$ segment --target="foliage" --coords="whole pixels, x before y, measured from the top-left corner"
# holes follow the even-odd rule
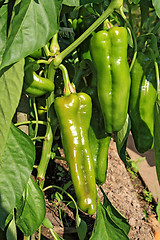
[[[74,204],[76,229],[80,240],[85,240],[88,236],[87,223],[79,215],[79,209],[73,197],[67,192],[72,183],[70,181],[62,189],[57,186],[48,186],[44,189],[45,180],[47,176],[47,168],[50,160],[58,158],[66,160],[60,152],[62,145],[58,120],[54,110],[54,99],[76,89],[77,92],[83,91],[95,96],[96,88],[96,73],[91,59],[84,59],[82,52],[83,46],[94,33],[104,28],[109,21],[111,25],[125,26],[128,31],[128,61],[131,69],[133,65],[138,51],[148,51],[154,63],[157,82],[157,97],[154,110],[154,145],[157,176],[160,183],[160,136],[159,132],[160,126],[160,106],[159,79],[160,59],[159,55],[160,47],[160,7],[159,0],[124,0],[123,8],[118,9],[110,3],[123,1],[114,0],[110,1],[96,0],[22,0],[1,0],[0,5],[0,86],[0,170],[0,237],[9,239],[17,239],[17,231],[19,231],[28,239],[43,225],[48,228],[55,239],[62,239],[53,230],[53,224],[45,217],[46,211],[44,195],[44,191],[51,188],[57,188],[62,192],[57,192],[53,197],[59,201],[64,201],[64,192],[72,200],[68,202],[68,207]],[[97,210],[95,223],[90,239],[127,239],[130,227],[127,221],[117,210],[108,199],[102,188],[100,188],[103,194],[104,200],[102,204],[97,196]],[[33,94],[27,96],[30,111],[28,121],[18,123],[16,118],[17,108],[24,94],[25,74],[28,69],[33,67],[37,74],[54,82],[55,87],[54,91],[35,98]],[[131,121],[128,114],[125,124],[122,129],[114,135],[119,156],[126,164],[126,145],[129,133],[132,128]],[[94,23],[89,25],[84,24],[82,33],[78,28],[78,23],[84,19],[90,19],[91,16],[95,18]],[[29,127],[29,135],[23,132],[17,128],[26,123]],[[59,173],[55,176],[61,179],[66,178],[60,166]],[[25,58],[32,55],[32,62],[27,67]],[[151,202],[151,197],[146,191],[146,200]],[[132,167],[138,172],[137,163],[132,163]],[[61,214],[62,209],[57,204],[56,206]],[[31,178],[31,174],[35,176],[35,181]],[[157,209],[159,221],[159,203]],[[36,55],[38,51],[42,55]]]

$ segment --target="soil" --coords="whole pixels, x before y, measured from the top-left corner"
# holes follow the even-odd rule
[[[159,230],[159,225],[156,219],[155,210],[155,204],[149,200],[146,201],[144,193],[145,186],[137,174],[128,173],[124,164],[118,156],[114,140],[112,139],[109,149],[108,158],[108,170],[106,180],[102,187],[105,193],[111,202],[117,209],[122,214],[126,217],[131,227],[129,234],[129,240],[150,240],[155,239],[154,236]],[[78,238],[75,226],[75,209],[66,204],[71,200],[63,193],[63,200],[55,200],[55,195],[58,190],[53,189],[45,192],[46,204],[46,211],[47,209],[46,217],[49,218],[53,225],[53,230],[66,240],[78,240]],[[62,160],[57,159],[50,162],[47,172],[46,186],[54,184],[63,188],[70,183],[70,176],[68,166],[66,162]],[[96,215],[89,216],[80,211],[79,210],[80,217],[87,223],[88,229],[88,233],[87,240],[91,234],[93,227]],[[54,239],[47,228],[42,227],[42,240],[50,240]],[[66,190],[76,199],[72,185]],[[98,194],[101,201],[104,199],[98,189]],[[35,239],[38,239],[38,231],[35,235]]]

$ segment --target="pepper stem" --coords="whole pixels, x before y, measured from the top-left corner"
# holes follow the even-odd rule
[[[130,66],[130,72],[132,68],[136,59],[137,53],[137,42],[135,34],[132,27],[126,17],[123,11],[123,6],[121,6],[120,9],[120,13],[123,19],[124,19],[128,26],[131,31],[134,43],[134,53],[131,65]]]
[[[58,55],[60,52],[60,47],[58,43],[58,33],[56,33],[53,37],[51,41],[50,47],[50,51],[54,57],[55,56]]]
[[[65,97],[66,96],[70,95],[71,91],[70,93],[70,87],[69,87],[71,84],[69,78],[68,72],[66,68],[62,63],[61,65],[60,63],[59,68],[62,72],[64,84],[65,91],[64,92]]]
[[[115,10],[113,9],[119,9],[116,6],[115,1],[112,0],[110,4],[106,10],[103,13],[88,29],[78,38],[70,45],[63,51],[53,60],[54,62],[55,68],[59,68],[58,67],[66,56],[70,53],[86,39],[96,28],[102,24],[105,19]],[[123,1],[120,2],[122,2],[121,4],[123,5]]]

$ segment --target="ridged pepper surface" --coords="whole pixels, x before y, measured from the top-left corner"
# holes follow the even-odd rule
[[[94,169],[92,156],[89,145],[88,137],[88,133],[90,124],[92,109],[92,104],[90,96],[85,93],[73,93],[69,95],[61,97],[57,97],[54,104],[55,110],[59,120],[61,133],[62,143],[66,159],[69,165],[71,176],[78,201],[79,206],[81,209],[89,214],[93,214],[96,210],[96,186]]]
[[[116,132],[120,130],[123,126],[127,117],[129,97],[131,80],[130,78],[129,67],[127,60],[127,53],[128,43],[127,30],[123,27],[111,27],[108,31],[104,30],[97,32],[91,39],[90,44],[90,48],[91,54],[97,73],[97,84],[98,96],[105,123],[105,128],[108,133]]]

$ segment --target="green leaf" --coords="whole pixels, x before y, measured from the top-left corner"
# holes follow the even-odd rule
[[[25,200],[22,213],[20,217],[17,219],[16,223],[17,225],[23,233],[24,235],[28,236],[33,234],[39,227],[42,223],[45,217],[46,212],[45,205],[45,201],[43,193],[39,187],[37,183],[34,182],[32,178],[30,178],[28,182],[27,189],[26,187],[25,194]]]
[[[116,145],[118,153],[123,162],[126,164],[126,157],[125,153],[126,147],[126,143],[128,136],[130,132],[131,126],[131,122],[128,114],[125,122],[125,123],[123,127],[120,131],[115,134]]]
[[[63,0],[63,4],[70,6],[79,6],[84,5],[88,3],[100,3],[104,1],[102,0],[94,0],[96,1],[90,0]]]
[[[59,236],[53,229],[50,229],[50,231],[52,235],[54,238],[54,240],[65,240]]]
[[[36,50],[44,46],[58,30],[58,21],[61,4],[62,0],[17,0],[13,10],[12,20],[10,25],[9,34],[5,51],[3,55],[1,68],[9,65],[25,57]]]
[[[1,18],[0,25],[0,34],[1,32],[0,37],[0,63],[1,61],[1,60],[3,53],[5,49],[5,47],[7,36],[7,24],[8,12],[8,8],[7,4],[5,5],[3,5],[0,9],[0,20]]]
[[[2,159],[0,166],[0,213],[1,217],[0,218],[0,228],[4,229],[5,225],[5,221],[10,212],[13,210],[21,197],[26,186],[34,164],[35,158],[35,147],[29,137],[13,125],[11,125]]]
[[[155,160],[157,176],[159,183],[160,185],[160,160],[159,162],[160,156],[160,130],[159,132],[160,126],[160,101],[158,98],[155,104],[154,113],[154,144]]]
[[[17,233],[15,221],[15,217],[13,215],[13,218],[9,224],[7,228],[6,235],[7,240],[17,240]]]
[[[77,231],[79,239],[80,240],[85,240],[85,239],[87,232],[87,225],[85,221],[81,219],[81,221],[78,227],[77,226]]]
[[[101,187],[102,194],[103,192],[104,201],[103,206],[105,207],[108,214],[114,223],[115,223],[127,236],[130,230],[130,226],[129,223],[128,223],[126,218],[114,207],[105,194],[102,188]]]
[[[46,228],[53,228],[53,225],[49,219],[45,217],[42,223]]]
[[[159,0],[152,0],[152,3],[155,9],[157,15],[160,19],[160,4]]]
[[[158,202],[156,208],[157,218],[158,216],[158,221],[160,224],[160,202]]]
[[[17,107],[19,102],[22,90],[24,71],[24,59],[21,60],[21,61],[9,67],[7,67],[0,71],[0,120],[1,124],[0,125],[0,162],[1,164],[1,159],[5,146],[10,127],[10,124]]]
[[[124,219],[125,219],[110,203],[108,199],[106,200],[105,201],[105,205],[103,206],[98,198],[97,205],[97,214],[96,218],[93,232],[91,237],[90,240],[95,240],[99,239],[104,240],[111,240],[109,239],[116,240],[122,239],[125,240],[129,240],[128,236],[127,235],[129,227],[127,225]]]
[[[141,1],[139,0],[132,0],[132,2],[135,4],[137,4]]]
[[[80,0],[63,0],[63,4],[67,5],[68,6],[80,6]]]

